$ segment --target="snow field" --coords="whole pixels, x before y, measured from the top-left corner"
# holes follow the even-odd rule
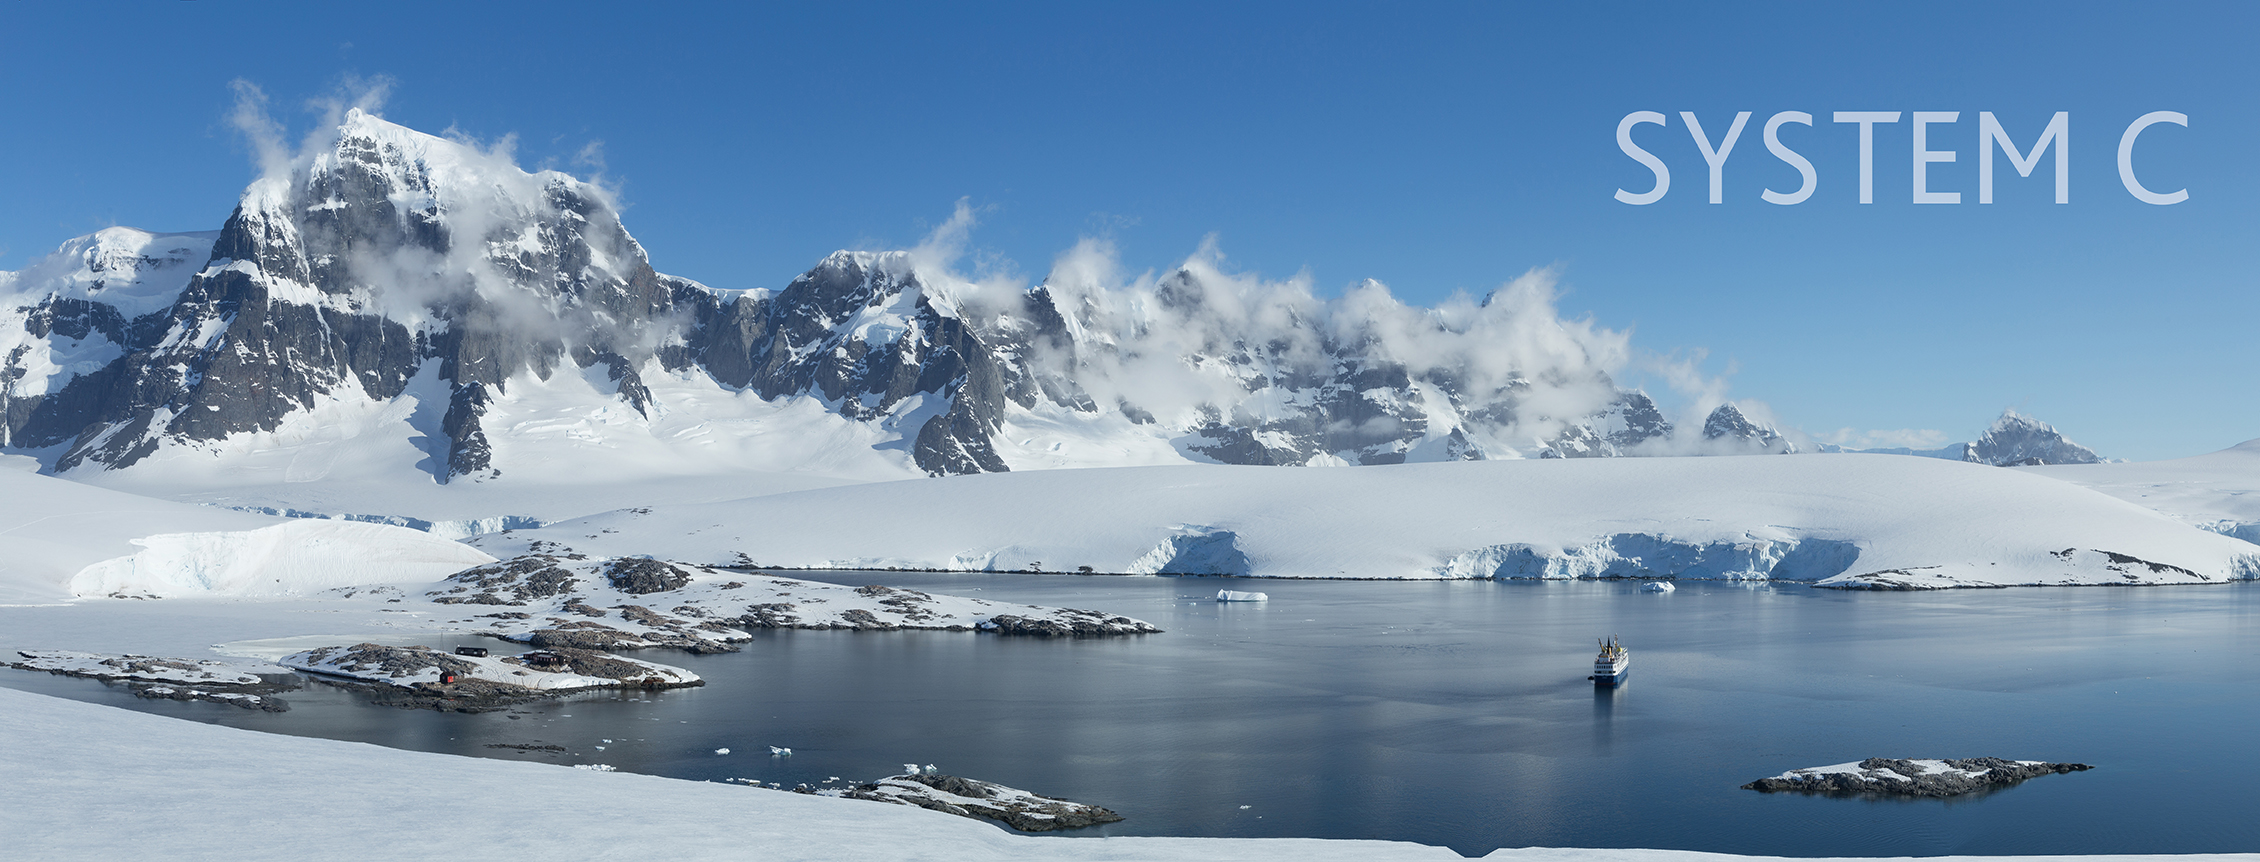
[[[2223,582],[2260,576],[2260,547],[2192,527],[2125,501],[2029,472],[1890,454],[1786,456],[1500,461],[1365,467],[1343,470],[1195,466],[1039,471],[843,486],[718,503],[623,510],[470,541],[498,557],[521,553],[537,540],[603,558],[644,554],[698,564],[800,567],[1211,573],[1280,577],[1422,578],[1487,577],[1777,578],[1856,586],[1876,572],[1887,587]]]
[[[248,531],[155,534],[132,541],[141,551],[87,566],[68,579],[67,589],[74,596],[174,597],[204,595],[251,596],[294,595],[334,588],[378,584],[430,582],[455,571],[493,561],[492,557],[459,543],[416,530],[386,525],[322,520],[296,520]]]

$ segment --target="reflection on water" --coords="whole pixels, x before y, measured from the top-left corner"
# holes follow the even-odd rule
[[[692,779],[812,783],[879,777],[907,762],[1112,807],[1131,819],[1084,833],[1413,839],[1478,854],[1500,846],[1629,846],[1780,855],[1887,855],[2246,851],[2260,846],[2260,830],[2242,810],[2260,747],[2243,729],[2260,717],[2256,587],[1970,591],[1938,594],[1845,594],[1804,588],[1685,584],[1672,594],[1639,594],[1635,583],[1434,583],[1265,581],[1266,604],[1217,604],[1213,580],[838,572],[818,577],[1107,610],[1151,620],[1169,632],[1140,638],[1056,642],[949,633],[770,632],[733,656],[645,655],[704,675],[709,687],[653,693],[598,692],[492,714],[457,715],[370,708],[345,691],[319,686],[291,696],[293,712],[274,716],[214,705],[143,701],[93,682],[10,672],[0,683],[230,725],[508,759],[591,764]],[[1785,770],[1868,758],[1989,756],[2091,762],[2096,771],[2040,778],[2001,793],[1955,801],[1846,799],[1739,791],[1740,784]],[[1639,674],[1615,690],[1590,684],[1593,638],[1617,632],[1639,658]],[[793,757],[767,757],[769,744],[793,747]]]

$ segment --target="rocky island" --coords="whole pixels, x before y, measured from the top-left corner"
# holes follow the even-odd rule
[[[2090,770],[2088,764],[2006,760],[1992,757],[1952,760],[1870,758],[1854,763],[1798,769],[1743,785],[1743,789],[1771,792],[1792,791],[1831,794],[1862,794],[1925,797],[1947,797],[2011,786],[2033,776]]]
[[[0,665],[126,685],[139,697],[192,701],[206,701],[271,712],[288,711],[288,703],[273,694],[301,687],[298,677],[285,668],[257,661],[170,658],[132,654],[113,655],[62,650],[19,650],[19,661],[0,661]]]
[[[546,546],[539,551],[458,572],[424,594],[428,600],[443,605],[494,607],[472,618],[490,620],[479,632],[539,647],[610,650],[674,647],[693,652],[728,652],[758,629],[933,630],[1052,637],[1090,637],[1157,633],[1162,630],[1148,622],[1102,612],[988,601],[878,585],[854,587],[637,557],[598,558]]]
[[[398,647],[366,643],[343,647],[321,647],[281,658],[281,664],[307,672],[356,681],[381,704],[461,712],[485,712],[540,698],[597,688],[667,689],[704,685],[704,681],[689,670],[586,650],[555,648],[514,656],[454,655],[421,646]]]

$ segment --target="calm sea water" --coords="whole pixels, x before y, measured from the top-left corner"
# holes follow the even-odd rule
[[[2249,815],[2260,752],[2260,586],[2028,589],[1881,594],[1684,582],[1674,594],[1640,594],[1633,583],[1345,582],[832,572],[814,577],[849,584],[876,583],[1131,614],[1169,630],[1141,638],[1059,642],[947,633],[780,632],[764,634],[735,656],[647,655],[706,676],[704,689],[583,695],[503,713],[458,715],[376,708],[324,686],[289,696],[295,710],[275,716],[214,705],[139,700],[99,683],[18,672],[0,673],[0,683],[226,725],[477,756],[583,763],[690,779],[801,782],[878,778],[909,763],[1115,808],[1129,820],[1076,834],[1387,838],[1442,844],[1472,855],[1507,845],[1655,847],[1772,855],[1885,855],[2260,851],[2260,823]],[[1738,785],[1788,770],[1873,756],[2042,759],[2096,764],[2095,771],[2039,778],[1977,799],[1900,801],[1757,794]],[[1618,634],[1634,653],[1630,683],[1610,693],[1586,683],[1596,637]],[[1217,588],[1265,590],[1265,604],[1216,604]],[[518,753],[489,743],[557,743],[566,754]],[[791,758],[770,758],[767,745],[791,746]]]

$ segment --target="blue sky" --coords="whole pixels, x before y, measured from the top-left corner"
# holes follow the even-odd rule
[[[1416,304],[1489,289],[1533,267],[1560,266],[1564,312],[1635,332],[1635,345],[1658,354],[1708,352],[1702,367],[1809,433],[1923,431],[1969,440],[2005,406],[2036,414],[2108,455],[2139,459],[2196,454],[2260,436],[2255,228],[2260,226],[2252,43],[2260,9],[2250,4],[1622,5],[1116,4],[656,6],[545,4],[339,6],[188,2],[129,7],[5,4],[0,19],[0,270],[111,223],[163,230],[216,229],[256,170],[226,118],[237,78],[260,86],[296,134],[316,119],[296,106],[380,76],[392,82],[384,116],[419,129],[515,139],[521,164],[591,172],[574,157],[594,142],[658,268],[725,288],[779,287],[833,248],[911,246],[963,197],[982,210],[975,253],[1036,279],[1081,236],[1111,236],[1132,268],[1169,267],[1213,232],[1234,266],[1278,278],[1306,269],[1325,293],[1373,277]],[[2070,204],[2053,204],[2053,161],[2022,179],[1997,155],[1996,204],[1976,204],[1978,111],[1991,111],[2024,148],[2058,110],[2070,113]],[[2151,126],[2136,151],[2143,183],[2190,196],[2175,206],[2144,205],[2121,188],[2115,157],[2121,131],[2138,116],[2160,110],[2186,113],[2189,126]],[[1671,169],[1671,193],[1648,207],[1618,203],[1616,190],[1646,191],[1653,177],[1615,145],[1617,121],[1635,110],[1671,117],[1634,134]],[[1957,154],[1928,168],[1932,189],[1962,192],[1961,205],[1911,204],[1912,111],[1960,111],[1958,123],[1929,126],[1929,148]],[[1764,203],[1761,189],[1794,190],[1799,174],[1765,150],[1761,127],[1780,110],[1814,115],[1780,135],[1816,167],[1815,194],[1794,207]],[[1740,110],[1754,114],[1723,169],[1723,204],[1707,204],[1706,166],[1678,115],[1693,110],[1715,142]],[[1875,132],[1874,204],[1857,203],[1857,133],[1835,111],[1903,111]]]

